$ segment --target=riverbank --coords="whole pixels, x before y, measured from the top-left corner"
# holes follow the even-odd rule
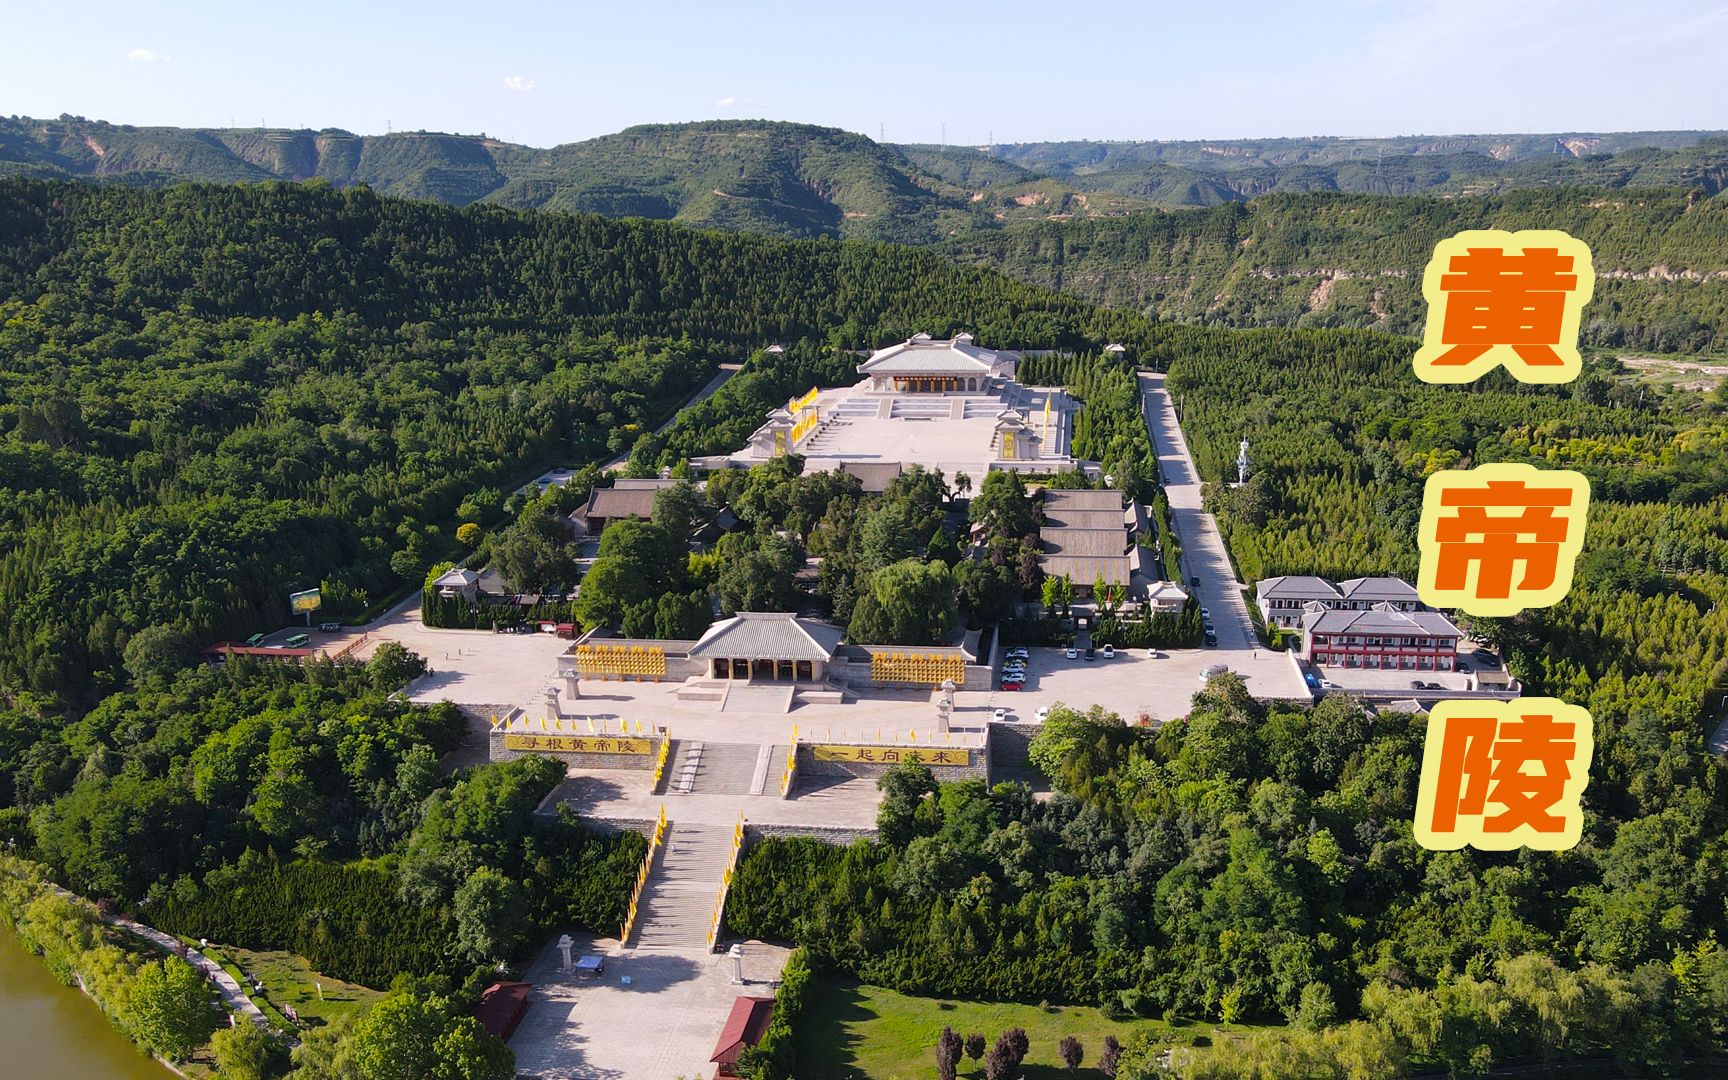
[[[99,1005],[89,996],[58,981],[39,957],[30,953],[9,926],[0,926],[0,1060],[6,1061],[6,1074],[40,1080],[87,1080],[93,1076],[111,1080],[172,1080],[175,1074],[139,1049],[111,1024]]]

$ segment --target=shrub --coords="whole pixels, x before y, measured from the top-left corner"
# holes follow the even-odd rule
[[[756,1047],[748,1048],[740,1054],[737,1065],[739,1075],[750,1080],[791,1080],[796,1075],[797,1057],[794,1029],[810,994],[813,974],[806,951],[800,948],[790,954],[776,995],[771,1019],[761,1041]]]

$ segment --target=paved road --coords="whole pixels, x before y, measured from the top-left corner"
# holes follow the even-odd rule
[[[711,380],[654,430],[655,435],[662,434],[672,426],[683,412],[705,400],[719,390],[729,379],[740,371],[743,366],[742,362],[722,363]],[[620,471],[627,465],[630,451],[628,450],[603,465],[603,471],[608,472]]]
[[[1283,655],[1271,653],[1259,644],[1242,592],[1244,586],[1237,580],[1213,515],[1203,510],[1201,484],[1162,373],[1141,373],[1144,414],[1170,502],[1174,527],[1182,543],[1184,567],[1180,568],[1182,586],[1192,592],[1191,578],[1200,578],[1198,601],[1209,610],[1220,645],[1209,651],[1233,670],[1249,676],[1250,688],[1259,698],[1309,698],[1305,685]]]

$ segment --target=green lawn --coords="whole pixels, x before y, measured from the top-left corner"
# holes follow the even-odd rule
[[[267,1012],[293,1006],[303,1023],[315,1026],[341,1017],[366,1011],[382,993],[357,984],[347,983],[313,972],[305,958],[283,951],[256,951],[213,943],[210,952],[234,973],[235,967],[265,982],[264,995],[252,995]],[[316,985],[322,984],[322,999]]]
[[[1125,1042],[1131,1032],[1144,1029],[1183,1045],[1196,1036],[1211,1037],[1217,1024],[1170,1024],[1154,1020],[1111,1021],[1094,1008],[952,1001],[915,997],[837,977],[819,979],[797,1028],[799,1080],[926,1080],[935,1074],[934,1044],[945,1024],[962,1034],[982,1033],[992,1045],[1000,1032],[1013,1025],[1026,1029],[1031,1048],[1021,1073],[1028,1080],[1062,1080],[1067,1074],[1057,1055],[1058,1042],[1066,1035],[1075,1035],[1084,1046],[1084,1062],[1076,1075],[1094,1080],[1102,1075],[1092,1067],[1108,1033]],[[982,1064],[963,1057],[959,1076],[982,1078]]]

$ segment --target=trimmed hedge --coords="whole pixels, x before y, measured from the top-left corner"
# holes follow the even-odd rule
[[[388,987],[397,974],[466,974],[454,955],[454,922],[447,911],[408,905],[399,898],[397,877],[373,867],[301,860],[284,864],[249,850],[237,864],[212,871],[198,887],[183,880],[164,903],[148,912],[148,919],[160,929],[189,938],[205,938],[260,950],[283,949],[305,957],[314,969],[343,980],[377,988]]]
[[[797,1073],[797,1055],[795,1027],[808,1000],[814,975],[805,950],[800,948],[791,951],[776,995],[771,1019],[760,1043],[741,1052],[737,1064],[738,1074],[750,1080],[791,1080]]]

